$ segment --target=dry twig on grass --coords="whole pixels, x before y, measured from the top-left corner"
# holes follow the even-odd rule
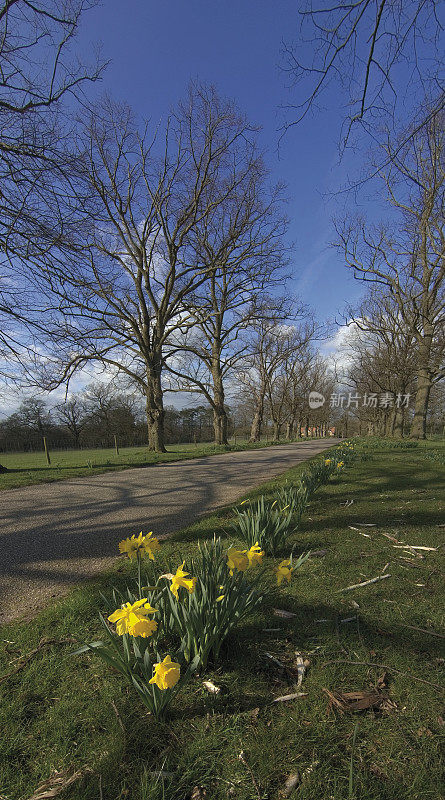
[[[26,655],[19,658],[14,669],[8,673],[0,677],[0,685],[16,674],[30,662],[34,656],[47,646],[67,644],[77,644],[77,639],[70,637],[63,639],[54,639],[42,638],[37,647],[32,650]]]
[[[391,577],[390,573],[386,573],[378,576],[372,579],[340,589],[338,592],[344,592],[349,591],[369,585],[376,583],[384,579]]]

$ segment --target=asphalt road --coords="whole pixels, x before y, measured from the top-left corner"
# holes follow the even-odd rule
[[[118,540],[141,530],[152,530],[156,536],[163,536],[190,524],[198,518],[234,501],[250,489],[331,446],[336,440],[331,439],[239,452],[122,471],[5,491],[0,493],[0,624],[16,618],[30,617],[53,598],[59,597],[72,587],[110,566],[116,558]]]

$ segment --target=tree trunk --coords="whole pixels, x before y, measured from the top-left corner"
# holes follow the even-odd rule
[[[220,357],[220,347],[215,343],[212,359],[213,398],[213,419],[215,439],[215,444],[220,445],[228,445],[228,421],[225,409],[225,400],[223,380],[221,372]]]
[[[165,444],[163,394],[162,392],[160,371],[148,376],[148,382],[146,392],[146,411],[148,434],[148,442],[149,450],[162,453],[166,451]]]
[[[273,435],[273,437],[275,441],[279,441],[281,433],[281,423],[277,422],[274,422]]]
[[[255,412],[253,418],[251,428],[250,437],[249,442],[255,442],[260,441],[261,435],[261,430],[263,421],[264,407],[264,396],[260,395],[257,401],[256,406]]]
[[[415,405],[414,416],[411,428],[410,437],[416,439],[426,439],[426,423],[430,393],[432,384],[428,368],[424,367],[420,367],[417,376],[417,387],[415,399]]]
[[[228,421],[226,412],[223,406],[214,406],[213,411],[214,439],[216,445],[228,445],[228,439],[227,435],[228,431]]]
[[[286,438],[289,442],[292,438],[293,426],[292,422],[288,422],[286,425]]]

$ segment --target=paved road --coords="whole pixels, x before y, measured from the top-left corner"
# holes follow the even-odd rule
[[[128,535],[152,529],[158,536],[168,534],[193,522],[196,518],[234,501],[250,489],[332,445],[336,440],[322,440],[226,454],[123,471],[0,492],[0,623],[19,617],[32,615],[53,597],[58,597],[70,588],[111,565],[115,561],[118,541]]]

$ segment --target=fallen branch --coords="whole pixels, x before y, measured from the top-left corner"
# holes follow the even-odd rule
[[[392,576],[388,573],[382,574],[372,579],[340,589],[338,592],[344,592],[349,591],[369,585],[376,583],[384,579],[391,577]]]
[[[307,696],[307,693],[303,692],[297,692],[299,693],[295,693],[278,697],[273,700],[273,703],[284,702],[288,701]]]
[[[31,651],[25,656],[20,657],[16,666],[12,671],[0,677],[0,685],[16,674],[28,664],[34,656],[38,653],[45,647],[53,645],[70,644],[76,644],[77,640],[71,637],[64,639],[49,639],[45,638],[41,640],[38,646]]]
[[[438,548],[434,547],[419,546],[409,545],[392,545],[397,549],[405,549],[427,551],[432,551],[436,552]]]
[[[243,763],[248,770],[251,776],[252,782],[256,792],[258,800],[261,800],[261,795],[258,784],[256,780],[253,772],[251,768],[246,760],[244,751],[241,751],[238,757],[242,764]]]
[[[357,532],[362,536],[371,539],[371,536],[368,534],[361,532],[358,528],[351,526],[347,526],[352,530]]]
[[[429,630],[420,628],[421,627],[412,626],[407,624],[399,623],[401,626],[409,629],[430,635],[440,638],[444,639],[445,635]]]

